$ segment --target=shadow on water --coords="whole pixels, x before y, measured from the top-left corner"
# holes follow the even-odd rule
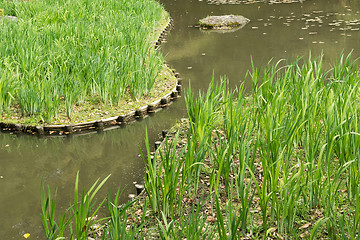
[[[168,63],[180,73],[186,87],[191,80],[191,86],[195,91],[206,88],[214,72],[216,79],[225,74],[230,80],[230,85],[234,87],[243,82],[246,71],[250,68],[251,55],[256,65],[265,64],[271,57],[276,61],[283,58],[290,59],[299,56],[307,56],[310,49],[313,56],[318,56],[322,51],[325,55],[325,64],[333,64],[343,49],[346,54],[354,48],[354,57],[360,57],[360,5],[359,1],[307,0],[302,3],[280,4],[257,3],[251,4],[210,4],[205,0],[160,0],[174,19],[175,26],[168,37],[168,42],[161,47]],[[139,147],[144,147],[143,141],[147,127],[152,143],[160,138],[161,130],[169,128],[179,119],[186,115],[183,97],[166,109],[157,113],[153,116],[122,129],[113,130],[104,133],[85,136],[75,136],[71,138],[44,138],[40,139],[29,136],[19,137],[0,133],[0,236],[4,239],[20,239],[24,233],[29,232],[32,239],[43,239],[40,218],[40,184],[42,177],[53,189],[58,188],[58,202],[62,208],[67,207],[71,200],[76,172],[80,170],[80,187],[88,187],[97,179],[112,174],[99,196],[105,196],[110,188],[113,193],[119,185],[124,188],[124,202],[129,193],[135,193],[133,182],[141,182],[143,178],[144,164],[139,157]],[[222,34],[205,32],[193,27],[199,19],[211,15],[220,15],[222,14],[238,14],[243,15],[251,20],[245,27],[235,32]]]

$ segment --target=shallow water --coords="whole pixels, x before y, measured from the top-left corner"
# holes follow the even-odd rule
[[[218,5],[210,4],[205,0],[162,0],[163,4],[175,20],[175,27],[168,39],[169,43],[163,46],[163,51],[167,56],[166,60],[178,70],[185,80],[190,80],[192,88],[199,89],[204,88],[211,79],[213,71],[216,79],[224,75],[228,77],[232,86],[236,86],[243,82],[247,70],[251,68],[251,56],[256,66],[264,65],[273,57],[275,62],[280,59],[293,59],[299,56],[308,56],[310,50],[313,56],[319,56],[322,51],[325,55],[324,60],[327,65],[335,63],[343,49],[346,54],[354,48],[354,59],[360,55],[359,45],[360,41],[360,1],[330,0],[307,0],[302,3],[278,4],[257,3],[249,4],[222,4]],[[251,20],[245,27],[235,32],[222,34],[213,32],[205,32],[193,27],[200,19],[210,15],[222,15],[225,14],[240,14]],[[245,87],[250,88],[249,82],[245,82]]]
[[[250,4],[213,4],[217,1],[163,0],[161,1],[174,19],[175,25],[162,48],[168,63],[180,72],[186,87],[191,81],[191,86],[195,91],[206,88],[214,73],[216,79],[225,74],[234,88],[243,82],[248,89],[250,85],[244,80],[245,73],[251,66],[251,55],[256,66],[264,64],[272,58],[276,61],[283,58],[288,59],[301,55],[308,56],[310,49],[313,56],[318,56],[322,51],[325,55],[324,59],[327,66],[335,62],[342,50],[346,53],[354,49],[353,58],[360,57],[360,1],[308,0],[302,3],[280,4],[270,4],[262,2]],[[0,239],[20,239],[24,233],[31,233],[31,239],[43,239],[40,218],[40,185],[42,177],[53,189],[58,188],[59,207],[66,208],[71,200],[76,172],[80,170],[80,187],[88,187],[97,179],[112,174],[100,195],[105,197],[109,189],[114,192],[118,186],[125,188],[123,195],[125,200],[128,194],[136,192],[132,182],[141,182],[143,178],[144,165],[139,156],[139,146],[143,148],[143,140],[147,128],[152,142],[160,138],[161,130],[168,128],[186,114],[183,97],[166,109],[140,122],[130,125],[123,129],[118,129],[99,134],[66,138],[39,138],[28,136],[19,136],[0,134]],[[239,14],[251,19],[250,23],[236,32],[226,33],[205,32],[193,27],[199,19],[208,16],[206,15]]]
[[[62,211],[69,205],[72,200],[76,171],[80,171],[80,186],[88,189],[97,178],[103,178],[112,173],[112,175],[99,195],[101,198],[106,197],[109,189],[114,193],[120,185],[123,189],[123,202],[127,199],[128,194],[137,192],[132,182],[142,182],[143,178],[144,166],[143,160],[139,157],[139,146],[144,149],[144,144],[145,133],[147,128],[153,146],[155,140],[160,139],[161,130],[171,127],[177,119],[185,115],[183,111],[178,111],[178,105],[182,105],[180,99],[168,108],[157,113],[153,117],[149,117],[141,121],[123,128],[104,132],[103,134],[95,134],[84,136],[44,138],[39,138],[31,136],[23,136],[19,137],[14,135],[0,134],[0,235],[0,239],[19,239],[25,233],[31,233],[31,239],[43,239],[40,217],[40,186],[42,178],[53,189],[58,188],[58,201]]]

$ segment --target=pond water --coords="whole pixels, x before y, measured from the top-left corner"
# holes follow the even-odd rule
[[[317,56],[323,51],[326,66],[335,63],[342,50],[347,53],[353,50],[353,58],[360,57],[360,2],[341,0],[309,0],[301,2],[272,4],[264,2],[255,2],[251,4],[245,4],[241,1],[227,0],[162,0],[161,2],[174,19],[174,27],[167,39],[167,43],[162,46],[162,50],[169,64],[180,72],[186,87],[191,81],[191,86],[195,91],[206,88],[212,77],[228,76],[232,88],[242,83],[249,87],[244,78],[246,72],[251,66],[251,56],[256,66],[265,64],[272,58],[276,61],[280,59],[293,59],[297,56],[308,56],[310,49],[313,56]],[[139,156],[139,147],[144,148],[145,131],[148,130],[152,146],[154,141],[160,138],[161,130],[169,128],[179,119],[186,116],[185,106],[183,97],[166,109],[152,116],[125,128],[108,131],[102,134],[97,134],[59,138],[41,138],[0,134],[0,239],[21,239],[24,233],[31,233],[30,239],[43,239],[40,217],[40,190],[41,178],[53,189],[58,188],[58,204],[63,209],[68,206],[71,200],[76,172],[80,170],[80,187],[88,188],[96,179],[112,174],[99,196],[105,196],[110,188],[113,193],[119,186],[124,189],[123,200],[127,200],[127,194],[136,192],[132,182],[143,182],[144,164]],[[230,33],[205,32],[193,27],[199,19],[211,15],[221,15],[224,14],[238,14],[243,15],[251,20],[243,29]]]

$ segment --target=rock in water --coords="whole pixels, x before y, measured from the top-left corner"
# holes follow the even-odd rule
[[[0,16],[0,20],[5,19],[7,19],[11,21],[17,22],[18,20],[18,18],[14,16]]]
[[[206,29],[231,29],[235,28],[242,27],[247,24],[250,20],[243,16],[239,15],[225,15],[221,16],[209,16],[198,21],[201,28]]]

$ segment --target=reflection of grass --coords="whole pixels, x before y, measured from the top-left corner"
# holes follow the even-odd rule
[[[56,120],[60,122],[76,117],[75,112],[79,110],[77,106],[91,105],[94,101],[109,106],[119,106],[126,105],[122,101],[129,99],[135,100],[155,93],[150,93],[154,86],[161,87],[164,83],[155,83],[156,78],[161,70],[163,63],[163,58],[159,52],[153,49],[153,42],[157,36],[155,32],[161,21],[166,22],[167,15],[162,14],[163,8],[156,2],[151,0],[143,1],[93,1],[9,1],[1,0],[0,5],[5,11],[5,15],[16,15],[21,21],[13,22],[5,20],[1,20],[2,37],[0,41],[1,60],[0,65],[0,109],[2,113],[8,113],[3,118],[15,118],[10,121],[17,121],[24,115],[27,122],[35,122],[40,120],[50,122]]]
[[[147,195],[141,195],[136,206],[129,207],[125,219],[132,230],[141,231],[145,238],[178,239],[280,239],[307,238],[356,239],[359,233],[360,205],[360,159],[359,115],[360,77],[359,66],[348,57],[342,56],[337,64],[328,72],[322,70],[322,57],[314,60],[303,61],[299,59],[285,66],[270,63],[263,69],[253,68],[249,74],[253,84],[252,95],[246,99],[242,87],[235,91],[230,91],[225,80],[217,84],[212,81],[207,92],[199,94],[197,98],[189,91],[186,97],[189,120],[181,125],[177,134],[172,132],[152,158],[148,142],[146,160],[148,164],[144,183]]]

